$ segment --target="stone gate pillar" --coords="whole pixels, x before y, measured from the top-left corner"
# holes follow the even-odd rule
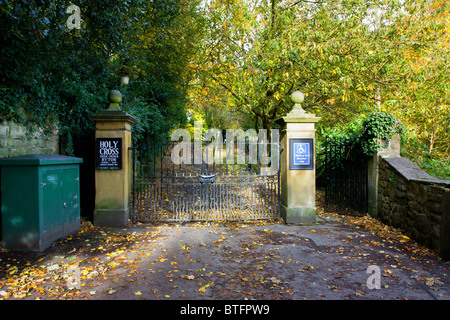
[[[110,104],[109,108],[99,112],[91,117],[96,123],[96,130],[95,134],[96,144],[96,159],[95,182],[96,193],[95,198],[94,225],[106,227],[122,227],[127,225],[129,217],[132,170],[130,152],[129,147],[131,147],[131,126],[136,122],[135,118],[120,109],[119,104],[122,100],[122,96],[120,92],[116,90],[109,91],[108,97]]]
[[[316,219],[315,194],[316,193],[315,172],[315,123],[321,119],[313,114],[306,113],[301,106],[305,96],[300,92],[296,90],[291,96],[292,100],[295,104],[291,112],[277,121],[282,126],[281,139],[281,144],[284,149],[281,154],[280,162],[281,192],[281,216],[286,223],[303,224],[314,223]]]
[[[400,154],[401,144],[400,146],[401,138],[399,134],[394,134],[388,143],[384,140],[379,140],[380,145],[386,148],[381,148],[375,152],[373,156],[369,159],[368,166],[368,212],[372,217],[377,218],[378,216],[378,178],[379,174],[378,170],[380,161],[380,158],[396,158],[401,156]]]

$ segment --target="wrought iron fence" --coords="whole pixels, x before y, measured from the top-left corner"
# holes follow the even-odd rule
[[[368,157],[362,153],[358,147],[352,139],[344,138],[336,138],[326,137],[324,148],[325,173],[326,181],[325,210],[328,212],[336,212],[342,214],[347,214],[358,215],[368,212]]]
[[[280,194],[279,159],[274,171],[270,166],[263,166],[258,163],[248,163],[249,147],[244,148],[246,157],[245,163],[236,164],[236,156],[232,161],[224,156],[222,161],[208,161],[207,143],[201,143],[201,152],[207,158],[196,164],[194,150],[197,146],[192,145],[187,149],[191,151],[187,163],[176,164],[173,160],[172,155],[174,148],[178,143],[162,139],[153,138],[146,141],[135,142],[133,156],[133,178],[132,211],[133,221],[172,221],[262,219],[278,219],[280,210]],[[266,148],[270,152],[279,152],[280,144],[276,143],[258,143],[258,148]],[[226,150],[224,144],[222,150]]]

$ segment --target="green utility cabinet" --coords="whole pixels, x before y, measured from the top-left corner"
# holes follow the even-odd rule
[[[83,160],[79,158],[57,155],[43,155],[39,154],[0,159],[1,173],[1,205],[2,227],[2,244],[4,249],[34,251],[43,251],[58,239],[79,231],[80,227],[80,202],[79,165]]]

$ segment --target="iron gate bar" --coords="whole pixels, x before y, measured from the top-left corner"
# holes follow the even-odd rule
[[[219,207],[219,211],[241,208],[244,209],[243,200],[242,196],[239,197],[239,193],[243,194],[244,191],[249,192],[251,188],[250,197],[254,198],[245,205],[249,205],[253,213],[245,218],[264,218],[260,206],[255,206],[254,196],[255,190],[260,192],[259,203],[265,202],[260,198],[265,198],[269,195],[277,191],[274,185],[274,181],[250,181],[243,182],[241,176],[239,181],[228,181],[216,183],[213,185],[202,185],[207,187],[199,188],[188,190],[188,192],[197,196],[203,193],[203,198],[209,201],[213,197],[217,197],[228,200],[225,206]],[[158,195],[161,193],[163,184],[152,184],[147,181],[143,184],[154,188],[146,188],[145,197],[151,196],[151,190],[157,190]],[[163,197],[152,201],[148,200],[144,202],[146,210],[150,208],[152,203],[156,204],[155,213],[165,200]],[[195,198],[189,198],[188,202],[180,202],[176,199],[172,199],[172,205],[186,205],[198,200]],[[181,188],[185,188],[186,183],[176,183],[170,185],[177,190]],[[174,196],[180,196],[181,192],[174,192]],[[276,209],[269,205],[268,209],[272,211]],[[260,217],[255,217],[255,212],[260,215]],[[138,205],[137,208],[142,208],[142,206]],[[204,194],[209,195],[209,197],[205,197]],[[268,185],[270,188],[263,188]],[[142,197],[140,197],[139,202],[141,201]],[[208,203],[204,206],[208,207]]]
[[[368,212],[368,158],[358,150],[352,142],[345,138],[334,138],[326,137],[325,142],[325,164],[326,186],[326,191],[325,200],[327,213],[332,211],[344,214],[359,214]]]
[[[132,196],[131,200],[133,205],[132,206],[132,221],[136,220],[135,219],[134,202],[135,204],[135,194],[134,190],[135,184],[135,173],[134,175],[135,169],[135,154],[134,150],[135,150],[134,146],[132,146],[127,149],[130,151],[132,151]]]
[[[147,143],[138,147],[135,140],[133,154],[133,179],[132,216],[133,222],[140,220],[152,221],[156,220],[175,221],[195,220],[258,219],[280,219],[280,201],[279,156],[278,160],[278,169],[275,173],[263,174],[261,165],[248,165],[232,163],[217,164],[213,162],[212,166],[204,162],[200,165],[195,164],[192,160],[190,165],[175,165],[172,160],[171,167],[171,174],[167,173],[165,162],[175,143],[157,141],[153,138],[153,143]],[[280,152],[281,146],[278,142],[264,144],[271,147],[270,151]],[[201,179],[211,179],[214,175],[214,183],[209,184],[199,183]],[[191,161],[194,157],[194,148],[191,144]],[[139,169],[135,166],[139,162]],[[209,174],[212,168],[213,175]],[[155,152],[158,148],[159,154]]]

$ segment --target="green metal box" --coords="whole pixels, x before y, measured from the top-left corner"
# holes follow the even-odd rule
[[[79,165],[83,160],[79,158],[57,155],[27,155],[17,157],[0,159],[1,173],[1,204],[2,226],[2,244],[4,249],[34,251],[43,251],[58,239],[79,231],[80,227],[80,202]]]

